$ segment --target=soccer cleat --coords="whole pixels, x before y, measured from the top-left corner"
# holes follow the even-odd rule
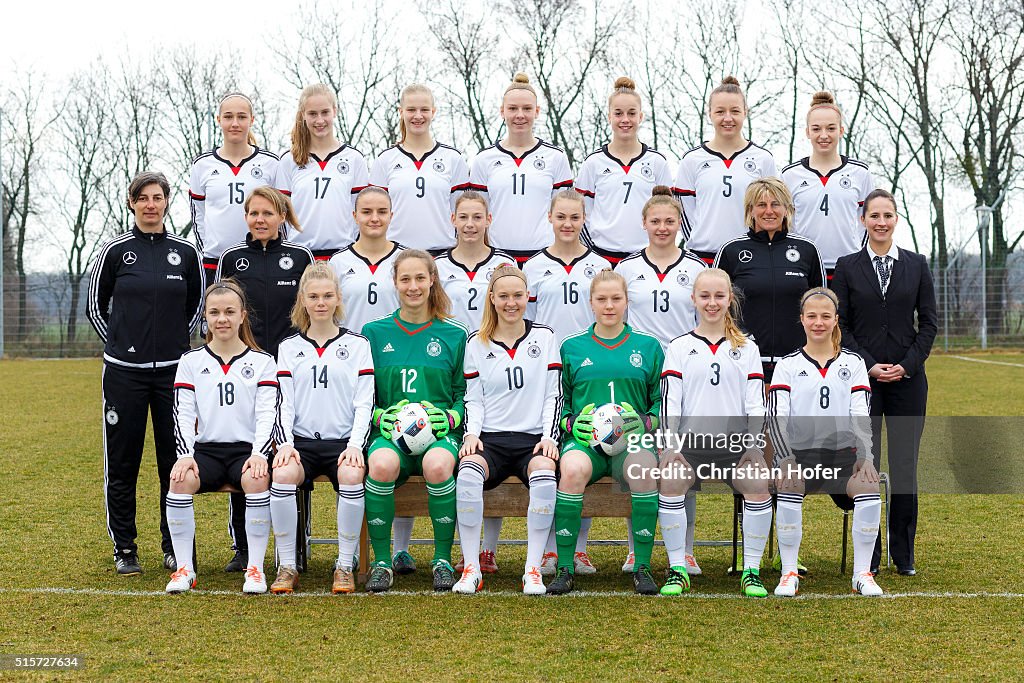
[[[777,571],[781,571],[782,567],[781,556],[776,554],[772,562],[772,568]],[[808,571],[807,567],[802,564],[798,557],[797,564],[797,572],[799,576],[803,577],[807,575]]]
[[[354,574],[351,569],[340,568],[336,568],[333,575],[332,594],[346,594],[355,592],[356,586]]]
[[[163,564],[165,569],[172,572],[176,570],[177,566],[175,555],[171,552],[165,552],[163,556]]]
[[[255,568],[255,566],[249,566],[245,572],[245,580],[243,586],[243,593],[252,594],[262,594],[267,592],[267,586],[264,574]]]
[[[292,593],[298,588],[299,580],[299,575],[295,567],[282,565],[279,569],[275,580],[270,588],[270,592],[274,594],[288,594]]]
[[[451,591],[455,583],[454,571],[450,563],[445,560],[438,560],[433,563],[433,590],[440,592],[444,592]]]
[[[409,552],[405,551],[400,551],[395,553],[392,559],[392,565],[394,573],[401,575],[413,574],[417,569],[416,562]]]
[[[451,591],[454,593],[469,594],[473,594],[479,591],[483,586],[483,575],[474,565],[470,564],[465,567],[459,580],[452,586]]]
[[[677,566],[668,568],[666,575],[666,582],[660,591],[660,595],[671,596],[677,596],[690,591],[690,580],[685,566]]]
[[[759,574],[759,570],[755,568],[744,569],[741,578],[741,593],[748,597],[756,597],[758,598],[767,597],[768,593],[760,579]]]
[[[659,588],[652,575],[650,567],[641,564],[633,574],[633,580],[635,592],[642,595],[655,595],[659,593]]]
[[[524,595],[544,595],[547,591],[544,585],[540,571],[537,567],[528,567],[522,579]]]
[[[876,582],[873,575],[869,572],[863,572],[853,576],[852,583],[853,592],[864,596],[875,597],[883,595],[883,591]]]
[[[494,574],[498,573],[498,568],[496,561],[495,552],[488,550],[484,550],[480,555],[479,559],[480,567],[480,571],[485,574]]]
[[[684,558],[686,569],[689,576],[697,576],[702,574],[702,571],[696,560],[695,556],[691,554],[687,554]]]
[[[166,586],[165,591],[171,594],[183,593],[191,590],[195,587],[197,579],[195,571],[189,571],[186,567],[182,566],[171,575],[171,579]]]
[[[134,576],[142,574],[142,569],[136,552],[131,550],[124,550],[115,553],[115,565],[117,573],[122,576]]]
[[[635,552],[629,552],[627,557],[621,568],[623,573],[629,574],[633,573],[635,564]]]
[[[365,587],[367,592],[376,593],[386,592],[394,585],[394,572],[392,568],[387,566],[382,563],[372,565]]]
[[[557,552],[546,552],[543,556],[541,565],[539,570],[542,575],[547,576],[552,576],[556,574],[557,560]]]
[[[233,558],[228,563],[225,567],[224,571],[228,573],[242,572],[245,571],[248,565],[248,551],[239,549],[235,551]]]
[[[598,569],[592,562],[586,552],[576,552],[574,555],[574,565],[575,573],[581,575],[591,575],[597,573]]]
[[[556,578],[551,582],[547,588],[547,593],[554,595],[563,595],[572,591],[574,587],[574,574],[566,567],[558,567]]]
[[[774,589],[774,595],[782,597],[795,597],[799,591],[799,576],[797,572],[787,572],[781,576],[778,586]]]

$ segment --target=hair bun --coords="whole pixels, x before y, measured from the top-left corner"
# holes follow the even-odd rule
[[[635,82],[630,78],[626,76],[621,76],[615,80],[614,85],[614,89],[619,90],[617,89],[635,90],[636,88]]]
[[[723,78],[720,85],[731,85],[740,86],[740,83],[736,77],[732,75],[730,75]]]
[[[831,92],[827,91],[818,91],[813,95],[811,103],[812,107],[825,104],[830,105],[835,105],[835,99]]]
[[[522,72],[517,72],[513,78],[513,83],[530,83],[530,79],[529,79],[528,75]]]
[[[656,185],[652,190],[652,196],[674,196],[671,188],[667,186],[663,185]]]

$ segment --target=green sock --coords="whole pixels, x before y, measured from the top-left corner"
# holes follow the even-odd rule
[[[556,499],[554,525],[558,558],[557,567],[561,568],[565,567],[574,573],[574,556],[581,525],[583,502],[583,494],[573,494],[557,491]]]
[[[365,505],[368,534],[373,550],[375,561],[384,563],[388,567],[392,566],[391,544],[392,526],[395,515],[394,482],[378,482],[367,476],[365,480]]]
[[[642,566],[650,567],[655,538],[655,533],[658,514],[658,491],[639,493],[635,492],[631,493],[631,499],[633,534],[635,557],[635,568]]]
[[[456,482],[453,475],[446,481],[439,484],[426,484],[428,492],[428,510],[432,521],[435,545],[435,550],[433,562],[444,560],[450,563],[456,525]]]

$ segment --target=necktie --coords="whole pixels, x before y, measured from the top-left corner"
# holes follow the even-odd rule
[[[890,258],[887,254],[886,256],[875,256],[874,259],[875,267],[879,277],[881,287],[881,291],[884,297],[886,292],[891,272]]]

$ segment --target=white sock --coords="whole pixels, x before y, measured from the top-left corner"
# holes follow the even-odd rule
[[[485,476],[483,466],[473,461],[465,460],[460,463],[456,480],[456,490],[457,520],[459,535],[465,566],[474,565],[479,570],[479,561],[481,534],[481,527],[483,523],[483,487]]]
[[[670,567],[685,566],[685,532],[687,525],[687,517],[685,501],[685,496],[671,496],[659,495],[659,508],[658,517]]]
[[[544,554],[552,553],[557,553],[557,549],[556,542],[554,525],[552,524],[547,541],[545,545]]]
[[[631,517],[627,517],[625,520],[627,535],[628,553],[633,554],[634,552],[633,529],[632,521]]]
[[[503,522],[503,518],[493,518],[489,517],[484,519],[483,526],[483,550],[496,553]]]
[[[854,576],[870,570],[870,564],[880,524],[881,504],[879,494],[863,494],[854,497],[853,526],[852,534],[854,550],[853,559],[853,566]]]
[[[586,552],[589,534],[592,524],[592,518],[588,517],[582,517],[581,524],[580,533],[577,540],[576,553]]]
[[[272,483],[270,490],[270,511],[273,524],[274,535],[279,564],[283,566],[294,567],[296,563],[296,554],[295,550],[297,522],[296,491],[296,485],[290,484]]]
[[[531,474],[529,478],[529,490],[530,498],[527,518],[528,542],[525,567],[540,567],[545,549],[545,542],[549,539],[553,524],[556,495],[556,477],[554,471],[540,470]]]
[[[246,494],[245,526],[249,549],[249,566],[255,567],[261,574],[264,570],[264,561],[269,539],[271,524],[271,517],[270,504],[271,496],[269,490],[260,493]]]
[[[694,555],[695,524],[696,498],[696,492],[691,490],[686,495],[685,503],[686,505],[687,523],[685,533],[685,555]]]
[[[392,528],[394,547],[393,553],[409,551],[413,530],[414,517],[395,517]]]
[[[195,519],[193,501],[193,494],[184,494],[168,493],[166,497],[166,514],[175,557],[178,568],[184,566],[190,571],[194,571],[193,556],[193,549],[195,533]]]
[[[781,574],[796,572],[800,545],[802,538],[802,515],[804,495],[799,493],[777,493],[776,532],[781,560]]]
[[[743,569],[759,569],[764,550],[767,543],[767,537],[771,526],[772,506],[771,499],[759,502],[752,502],[745,499],[743,505]]]
[[[358,542],[365,506],[365,498],[364,485],[360,483],[349,485],[343,484],[339,485],[337,510],[338,544],[339,553],[337,563],[338,568],[351,569]]]

